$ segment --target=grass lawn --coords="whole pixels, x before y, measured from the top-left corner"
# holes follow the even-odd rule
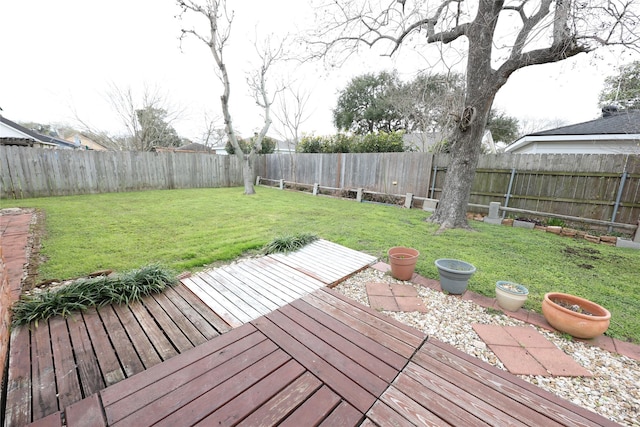
[[[21,200],[2,200],[2,207],[37,207],[46,214],[46,233],[42,241],[41,253],[47,259],[39,268],[39,280],[77,277],[100,269],[129,270],[156,262],[178,271],[196,271],[212,263],[231,260],[249,251],[258,249],[277,236],[296,233],[311,233],[351,248],[384,258],[389,247],[398,245],[415,247],[422,253],[416,269],[424,277],[439,278],[433,261],[438,258],[458,258],[474,264],[478,270],[469,283],[470,290],[493,297],[496,280],[511,280],[526,285],[531,292],[525,307],[539,312],[544,292],[555,291],[576,294],[605,306],[612,312],[612,323],[607,335],[640,343],[640,251],[592,244],[588,242],[520,228],[493,226],[477,222],[471,224],[477,232],[454,230],[435,236],[437,226],[424,221],[428,214],[418,209],[410,210],[392,206],[369,204],[259,187],[255,196],[243,196],[241,188],[174,190],[76,196]]]

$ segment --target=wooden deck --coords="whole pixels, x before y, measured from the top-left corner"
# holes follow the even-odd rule
[[[262,258],[246,260],[240,263],[209,270],[183,280],[184,284],[230,325],[238,327],[325,286],[332,286],[375,262],[376,258],[324,240],[318,240],[297,251],[286,254],[273,254]]]
[[[162,294],[145,298],[141,303],[124,306],[110,306],[90,310],[67,319],[57,318],[13,330],[11,335],[6,403],[4,416],[5,426],[20,426],[43,418],[136,374],[168,360],[173,357],[287,304],[324,286],[334,284],[374,262],[374,257],[325,241],[320,240],[297,252],[249,260],[197,274]]]
[[[63,414],[68,426],[229,425],[352,426],[427,425],[440,426],[531,425],[599,426],[615,424],[435,340],[426,340],[421,333],[346,298],[327,288],[323,288],[195,348],[105,389],[34,424],[40,426],[61,426]]]
[[[108,306],[78,314],[68,318],[56,317],[44,322],[14,329],[11,336],[5,417],[5,426],[22,426],[56,412],[60,409],[94,394],[103,389],[208,341],[232,328],[183,285],[179,285],[161,294],[144,298],[142,302],[126,306]]]

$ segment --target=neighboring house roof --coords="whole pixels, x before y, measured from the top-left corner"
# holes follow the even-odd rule
[[[108,151],[108,148],[101,144],[95,141],[88,136],[82,133],[78,133],[73,131],[63,134],[64,139],[75,146],[77,148],[85,150],[104,151]]]
[[[517,140],[506,148],[504,152],[519,153],[581,153],[585,154],[594,153],[613,153],[618,154],[623,153],[640,154],[640,110],[618,110],[604,107],[602,117],[585,122],[529,134]]]
[[[212,152],[212,148],[200,143],[191,143],[177,148],[176,147],[175,151],[186,152]]]
[[[58,146],[56,142],[51,141],[51,137],[44,136],[22,126],[0,115],[0,139],[16,140],[17,139],[30,140],[43,146],[53,147]],[[17,144],[21,146],[25,144]]]

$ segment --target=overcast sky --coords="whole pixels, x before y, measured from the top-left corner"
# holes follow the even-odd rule
[[[75,124],[75,114],[97,128],[115,131],[119,125],[105,96],[110,85],[140,93],[145,85],[159,88],[171,103],[185,109],[182,120],[174,125],[182,136],[197,140],[203,130],[205,113],[210,117],[220,117],[221,85],[214,75],[211,55],[204,44],[191,40],[181,46],[178,38],[182,24],[176,17],[180,11],[173,0],[113,0],[106,2],[79,0],[22,0],[2,2],[0,6],[0,59],[0,105],[6,118],[15,121]],[[639,59],[638,55],[621,57],[604,53],[600,59],[585,54],[560,63],[530,67],[516,72],[498,94],[493,106],[523,121],[540,121],[576,123],[599,117],[597,101],[605,76],[616,73],[617,66]],[[255,67],[255,51],[252,41],[272,33],[279,35],[300,31],[313,22],[313,14],[306,0],[230,0],[231,7],[236,12],[227,57],[232,86],[232,113],[235,127],[244,135],[250,135],[262,126],[260,111],[248,95],[245,75]],[[280,64],[277,79],[306,89],[312,94],[306,112],[311,116],[302,127],[306,133],[326,134],[334,132],[331,115],[338,93],[352,77],[367,72],[397,68],[402,78],[410,78],[426,66],[420,57],[404,50],[394,59],[384,58],[372,52],[353,59],[340,68],[327,71],[318,63],[299,68],[292,64]],[[270,134],[277,137],[277,123]]]

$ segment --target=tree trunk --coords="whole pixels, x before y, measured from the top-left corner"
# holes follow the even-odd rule
[[[254,162],[251,158],[252,156],[247,154],[243,156],[242,171],[243,169],[244,195],[251,195],[255,194],[254,183],[254,167],[253,169]]]
[[[466,217],[467,209],[478,160],[481,152],[482,142],[490,110],[497,91],[507,80],[493,71],[491,65],[491,54],[494,30],[503,1],[481,0],[479,4],[478,15],[470,27],[468,34],[469,45],[467,65],[467,89],[463,111],[457,119],[456,130],[452,136],[451,159],[446,174],[442,194],[435,212],[429,220],[440,225],[440,231],[450,228],[469,228]]]

